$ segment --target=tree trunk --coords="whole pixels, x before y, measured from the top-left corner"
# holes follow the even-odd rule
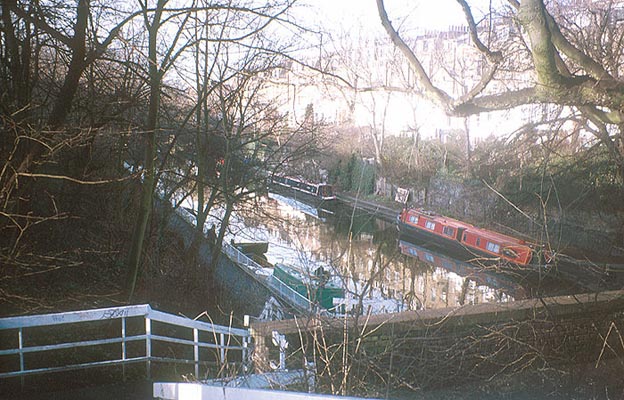
[[[65,122],[71,108],[78,86],[80,78],[86,67],[86,35],[87,23],[90,9],[88,0],[79,0],[77,11],[77,19],[74,28],[74,36],[71,41],[72,56],[66,76],[52,111],[48,119],[48,125],[54,129],[62,126]]]
[[[130,302],[134,294],[140,266],[148,222],[151,215],[155,181],[156,133],[158,126],[160,99],[161,73],[158,68],[157,51],[157,36],[160,26],[160,21],[165,1],[159,0],[152,23],[148,28],[149,36],[149,51],[148,55],[149,61],[150,97],[148,116],[145,133],[145,153],[143,182],[139,209],[139,213],[135,227],[131,250],[129,255],[127,284],[128,300]]]
[[[219,233],[215,244],[212,249],[210,269],[213,274],[216,270],[217,266],[220,259],[223,240],[226,230],[229,224],[229,220],[233,211],[234,207],[234,203],[228,200],[226,203],[226,209],[223,218],[221,222]]]
[[[4,26],[4,43],[5,49],[3,62],[7,64],[10,74],[5,83],[8,93],[10,99],[15,101],[15,109],[21,111],[15,115],[17,121],[24,119],[28,116],[31,90],[30,70],[31,66],[31,44],[32,34],[29,23],[25,20],[25,33],[26,37],[20,42],[15,34],[15,28],[11,15],[11,9],[17,7],[15,1],[3,1],[1,6],[2,12],[1,18]]]

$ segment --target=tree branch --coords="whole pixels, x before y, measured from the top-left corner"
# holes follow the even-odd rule
[[[433,84],[416,55],[399,35],[392,25],[386,12],[383,0],[376,0],[378,11],[382,25],[389,35],[391,40],[395,45],[405,56],[408,60],[414,72],[417,79],[424,90],[424,95],[444,109],[448,114],[452,114],[452,98],[445,92],[434,85]]]

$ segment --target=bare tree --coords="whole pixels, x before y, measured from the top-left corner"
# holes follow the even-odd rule
[[[469,1],[457,0],[465,15],[472,43],[487,62],[479,78],[465,94],[455,98],[437,85],[424,67],[418,53],[393,25],[382,0],[377,0],[377,7],[382,24],[394,44],[405,56],[412,68],[423,96],[441,108],[449,116],[463,117],[480,113],[542,103],[561,105],[579,110],[593,127],[590,131],[608,150],[613,162],[617,165],[619,183],[624,181],[624,132],[622,127],[624,107],[621,74],[621,41],[613,39],[621,36],[624,26],[617,17],[622,12],[615,1],[595,2],[577,7],[569,6],[557,8],[556,2],[547,7],[543,0],[509,1],[509,6],[498,18],[475,21]],[[505,77],[504,68],[513,66],[514,71],[531,77],[525,84],[510,88],[502,83]],[[511,27],[505,41],[495,40],[489,41],[490,33],[504,27]],[[608,44],[608,56],[598,54],[589,48],[601,48],[604,43]],[[491,20],[501,25],[484,27]],[[522,33],[514,29],[515,22],[521,26]],[[589,43],[585,38],[591,38]]]

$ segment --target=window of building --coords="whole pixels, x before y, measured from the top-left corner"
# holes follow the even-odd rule
[[[434,230],[435,228],[435,223],[431,221],[426,221],[426,224],[425,225],[427,229]]]
[[[443,229],[443,234],[454,238],[455,232],[454,228],[448,227],[449,226],[444,226]]]
[[[500,249],[500,245],[488,241],[486,247],[488,251],[496,253],[499,253]]]

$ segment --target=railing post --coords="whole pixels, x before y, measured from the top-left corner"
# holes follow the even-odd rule
[[[243,347],[241,356],[243,365],[243,372],[246,373],[248,372],[251,365],[251,359],[249,349],[250,340],[251,336],[250,321],[250,315],[244,315],[244,327],[247,328],[248,335],[242,337],[242,345]]]
[[[127,357],[126,346],[126,320],[125,316],[121,316],[121,336],[122,340],[121,344],[122,356],[122,378],[125,383],[126,377],[125,372],[126,368],[126,364],[125,362]]]
[[[194,339],[194,352],[195,374],[195,379],[198,380],[199,378],[199,336],[198,329],[194,327],[193,331]]]
[[[151,320],[146,314],[145,319],[145,326],[146,344],[145,342],[146,348],[146,357],[147,379],[151,379]]]
[[[220,335],[220,353],[221,361],[222,365],[225,364],[225,336],[222,332]]]
[[[21,326],[18,330],[18,347],[19,351],[20,367],[20,373],[23,373],[25,368],[24,362],[23,345],[23,329]],[[24,387],[24,376],[22,375],[21,374],[20,379],[22,390]]]

